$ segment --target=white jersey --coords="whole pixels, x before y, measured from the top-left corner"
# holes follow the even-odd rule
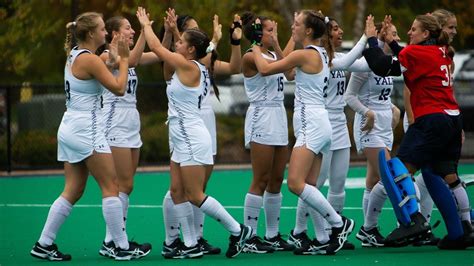
[[[330,72],[328,85],[327,90],[324,91],[325,105],[326,109],[332,109],[343,110],[346,104],[344,100],[344,94],[346,87],[346,76],[344,70],[331,70]],[[335,53],[335,58],[344,56],[346,54],[340,53]]]
[[[92,53],[88,50],[84,49],[78,50],[76,46],[71,51],[69,56],[68,56],[65,68],[65,81],[66,103],[67,110],[88,111],[99,110],[101,103],[101,96],[103,89],[100,84],[96,79],[82,80],[76,78],[72,73],[71,68],[75,60],[80,54],[85,53]]]
[[[208,76],[206,67],[200,63],[193,60],[199,68],[201,72],[200,85],[196,88],[188,87],[182,84],[175,71],[172,77],[166,91],[168,98],[168,121],[175,118],[186,119],[200,119],[200,106],[202,102],[204,88],[206,88],[205,83]]]
[[[58,160],[73,163],[82,161],[94,153],[94,151],[100,153],[111,153],[110,149],[104,134],[105,129],[101,119],[102,116],[101,103],[102,88],[96,79],[82,80],[77,78],[72,74],[71,67],[78,56],[83,53],[92,53],[88,50],[84,49],[78,50],[76,46],[71,52],[67,59],[65,67],[65,81],[66,103],[67,110],[64,114],[57,133],[58,145]]]
[[[204,90],[207,86],[206,81],[208,74],[206,67],[200,63],[193,60],[199,68],[201,73],[199,86],[193,88],[183,85],[176,73],[174,73],[167,87],[168,107],[169,146],[171,154],[171,160],[182,165],[209,165],[213,164],[212,142],[210,134],[201,117],[200,106],[202,102],[203,94]]]
[[[244,77],[244,85],[246,93],[248,99],[251,104],[257,102],[268,102],[275,101],[282,102],[284,99],[284,94],[283,90],[284,88],[283,81],[285,76],[281,73],[266,76],[262,76],[259,72],[257,74],[251,77]],[[272,61],[276,61],[277,59],[275,52],[270,52],[273,57],[271,57],[263,53],[262,54],[265,59]]]
[[[366,79],[366,81],[360,89],[358,96],[359,99],[362,104],[370,109],[375,110],[391,110],[391,101],[390,97],[393,89],[393,81],[392,77],[381,77],[376,75],[372,72],[367,72],[365,73],[353,73],[353,75],[359,75]]]
[[[137,98],[136,100],[136,95],[138,80],[135,69],[134,67],[128,69],[128,78],[127,89],[123,96],[118,96],[109,91],[105,89],[103,93],[103,104],[106,105],[112,104],[117,107],[132,108],[136,108]],[[112,72],[114,76],[118,76],[119,70],[115,70]]]
[[[295,147],[299,147],[303,146],[310,150],[316,154],[325,153],[330,150],[332,129],[329,122],[328,113],[324,107],[324,98],[323,93],[324,89],[327,85],[329,72],[328,57],[324,48],[311,45],[305,49],[314,49],[318,51],[322,61],[323,67],[319,73],[315,74],[304,73],[301,69],[296,68],[296,72],[295,81],[296,85],[295,92],[295,108],[293,116],[293,123],[294,133],[296,138]]]
[[[329,79],[329,66],[328,68],[329,59],[326,51],[324,48],[312,45],[308,45],[305,49],[314,49],[318,51],[321,56],[323,63],[323,68],[320,73],[314,74],[310,74],[303,72],[298,66],[295,71],[296,72],[295,79],[295,106],[306,105],[314,105],[324,107],[325,103],[324,92],[327,88]]]
[[[245,119],[245,147],[250,149],[250,143],[253,142],[266,145],[277,146],[284,146],[288,144],[288,129],[286,111],[283,104],[284,95],[283,90],[283,83],[284,75],[280,73],[263,77],[260,73],[258,73],[251,77],[244,77],[244,84],[246,92],[250,105],[247,111]],[[270,51],[272,57],[262,53],[263,58],[272,61],[277,61],[276,55]]]

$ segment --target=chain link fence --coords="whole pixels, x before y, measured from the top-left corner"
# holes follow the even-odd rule
[[[56,136],[58,127],[65,109],[65,97],[63,84],[32,84],[24,83],[16,85],[0,85],[0,170],[4,171],[21,170],[62,168],[62,164],[56,161],[57,149],[57,141]],[[244,148],[244,119],[248,104],[243,85],[242,75],[235,75],[229,79],[217,82],[220,94],[220,101],[213,97],[212,104],[216,113],[217,121],[218,150],[216,164],[243,164],[250,163],[250,152]],[[166,87],[164,83],[139,84],[138,93],[138,106],[141,116],[141,135],[143,143],[141,150],[140,165],[167,165],[169,161],[168,132],[166,125],[167,107]],[[466,142],[463,148],[462,158],[474,158],[474,99],[473,80],[456,80],[456,96],[463,112],[464,126],[466,133]],[[286,82],[285,87],[285,106],[287,110],[289,130],[290,146],[294,144],[292,121],[294,82]],[[392,100],[399,108],[403,109],[403,80],[395,79]],[[402,121],[395,131],[395,137],[393,150],[396,151],[403,135]],[[350,109],[346,108],[349,129],[352,137],[352,123],[354,114]],[[364,160],[364,156],[357,154],[353,146],[351,153],[351,160]]]

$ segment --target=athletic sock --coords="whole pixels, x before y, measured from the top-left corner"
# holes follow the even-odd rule
[[[363,208],[364,220],[367,213],[369,200],[371,189],[365,188],[363,195],[362,202],[362,206]]]
[[[265,215],[266,226],[266,230],[265,235],[267,239],[272,238],[278,235],[279,231],[280,212],[282,203],[282,193],[270,193],[265,190],[263,198],[263,203]]]
[[[308,208],[308,210],[312,219],[315,235],[318,242],[323,243],[323,244],[329,241],[329,234],[327,230],[326,229],[327,225],[327,221],[323,218],[319,212],[312,208]]]
[[[164,196],[163,203],[163,215],[165,231],[165,241],[166,245],[170,245],[171,244],[178,238],[179,238],[180,232],[179,224],[174,207],[175,205],[171,197],[170,192],[171,191],[167,191],[166,195]]]
[[[328,201],[335,210],[336,212],[341,213],[343,209],[345,201],[345,191],[344,191],[341,193],[334,193],[330,191],[328,191],[327,198]]]
[[[422,175],[420,174],[415,178],[416,182],[415,183],[419,189],[420,195],[419,200],[420,198],[420,213],[424,216],[428,223],[430,222],[432,212],[433,208],[433,201],[429,193],[425,183]]]
[[[300,198],[302,198],[308,206],[314,209],[320,213],[328,222],[332,227],[342,227],[343,223],[340,215],[336,213],[336,212],[329,203],[324,197],[322,193],[315,187],[307,184],[305,184],[303,191],[300,195]]]
[[[217,200],[210,196],[206,196],[206,197],[201,204],[200,208],[205,214],[210,216],[214,219],[222,224],[232,235],[237,236],[239,235],[241,230],[240,225],[224,208]]]
[[[129,247],[128,238],[124,227],[123,214],[122,203],[118,197],[107,197],[102,199],[102,209],[104,218],[106,225],[109,229],[116,247],[123,249],[128,249]]]
[[[305,202],[299,196],[298,200],[296,213],[296,217],[295,226],[293,232],[294,234],[298,234],[307,230],[307,219],[310,214],[309,215],[308,209]]]
[[[260,215],[260,210],[263,204],[263,197],[255,194],[247,193],[245,197],[244,210],[244,224],[250,226],[253,230],[253,235],[257,234],[258,223],[259,213]]]
[[[194,224],[196,239],[198,240],[203,237],[203,227],[204,223],[205,215],[200,208],[194,205],[192,205],[194,218]]]
[[[44,247],[52,245],[61,226],[69,215],[72,209],[72,204],[63,197],[59,196],[53,203],[50,208],[45,224],[40,237],[38,241],[40,245]]]
[[[368,205],[367,209],[367,213],[364,220],[364,227],[366,230],[370,230],[378,225],[378,219],[382,210],[384,204],[387,198],[387,194],[384,187],[381,182],[378,182],[373,188],[370,193]]]
[[[459,215],[463,221],[471,221],[471,210],[468,197],[465,189],[462,183],[458,183],[454,188],[449,187],[453,195],[457,205]]]
[[[194,223],[193,219],[194,217],[192,204],[189,202],[185,202],[183,203],[175,204],[176,216],[179,222],[184,242],[187,247],[192,247],[196,245],[197,241],[195,233]]]
[[[121,192],[119,192],[119,196],[118,196],[122,204],[123,216],[124,224],[124,228],[126,228],[126,224],[128,211],[129,203],[129,198],[128,194]],[[108,243],[112,241],[112,236],[110,233],[110,231],[106,225],[106,234],[104,242]]]

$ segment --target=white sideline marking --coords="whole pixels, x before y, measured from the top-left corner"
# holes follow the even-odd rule
[[[52,204],[27,204],[5,203],[0,203],[0,208],[14,208],[19,207],[42,208],[49,208]],[[346,188],[351,189],[359,189],[365,187],[365,178],[361,177],[355,178],[348,178],[346,181]],[[129,208],[146,209],[160,209],[164,206],[160,205],[130,205]],[[77,204],[73,206],[76,208],[100,208],[103,206],[100,204]],[[474,174],[468,174],[466,175],[462,175],[460,176],[463,181],[466,182],[474,181]],[[223,206],[227,209],[243,209],[243,206]],[[286,210],[292,210],[296,209],[296,206],[282,206],[281,209]],[[345,210],[361,210],[361,207],[344,207]],[[383,210],[392,210],[392,208],[383,208]],[[283,182],[286,183],[286,178]],[[328,182],[327,181],[325,185],[326,187]],[[437,210],[436,208],[433,209]]]

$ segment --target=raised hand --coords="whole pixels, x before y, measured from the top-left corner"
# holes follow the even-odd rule
[[[120,38],[120,35],[118,34],[114,34],[113,38],[110,44],[109,45],[109,49],[108,58],[106,62],[106,63],[109,67],[113,67],[116,64],[118,55],[118,42]]]
[[[235,13],[233,22],[230,27],[229,30],[231,41],[231,43],[235,45],[239,45],[242,37],[242,22],[240,17],[237,13],[236,15]]]
[[[142,28],[143,28],[148,25],[151,25],[152,23],[149,18],[149,14],[147,14],[145,8],[139,7],[136,13],[136,15],[139,21]]]
[[[223,25],[219,24],[219,19],[218,15],[215,14],[213,18],[213,34],[212,41],[216,46],[222,37],[222,26]]]
[[[174,9],[170,8],[168,8],[167,12],[166,10],[165,24],[165,30],[168,31],[172,32],[176,30],[177,30],[177,16]]]
[[[374,17],[372,15],[368,15],[366,19],[365,34],[368,37],[366,38],[375,37],[377,36],[377,32],[374,21]]]
[[[392,19],[391,15],[386,15],[383,22],[383,26],[382,30],[384,33],[383,35],[386,43],[390,43],[393,41],[394,37],[394,28],[392,24]]]
[[[128,58],[130,53],[128,41],[122,34],[120,34],[117,47],[118,54],[122,59],[124,58]]]
[[[271,35],[272,47],[279,46],[278,37],[278,32],[277,28],[278,24],[276,21],[271,21],[273,30]]]

